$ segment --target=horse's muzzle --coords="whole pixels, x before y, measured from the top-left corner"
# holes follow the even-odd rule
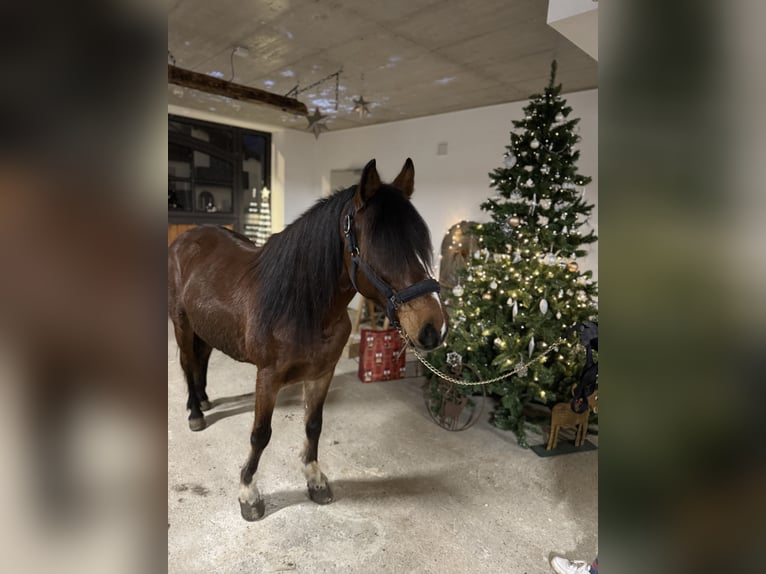
[[[429,323],[422,327],[418,336],[418,343],[421,348],[425,350],[431,350],[436,348],[442,342],[442,338],[439,332],[430,321]]]

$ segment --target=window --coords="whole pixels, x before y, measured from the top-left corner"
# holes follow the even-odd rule
[[[270,176],[271,134],[169,115],[168,128],[168,219],[170,224],[195,224],[210,223],[229,226],[247,235],[257,243],[262,245],[271,233]]]

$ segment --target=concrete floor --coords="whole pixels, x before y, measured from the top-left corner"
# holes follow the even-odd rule
[[[266,517],[252,524],[241,519],[237,499],[240,466],[248,453],[256,367],[233,361],[215,350],[211,357],[208,389],[214,408],[207,413],[208,429],[194,434],[187,428],[186,389],[171,328],[168,343],[168,571],[172,573],[348,572],[369,573],[550,573],[549,558],[556,554],[590,561],[597,552],[597,450],[544,458],[518,446],[513,435],[489,426],[486,413],[476,425],[463,432],[448,432],[434,424],[427,413],[419,379],[363,384],[356,378],[356,360],[340,360],[326,405],[318,459],[333,488],[336,502],[321,507],[308,500],[299,457],[303,442],[301,386],[284,388],[274,414],[272,440],[261,460],[257,481],[266,499]],[[532,436],[529,444],[543,443],[543,435]]]

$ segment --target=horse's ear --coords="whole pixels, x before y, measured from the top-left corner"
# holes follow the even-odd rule
[[[408,157],[400,173],[393,182],[392,185],[403,191],[408,198],[411,197],[414,190],[414,165],[411,159]]]
[[[376,168],[376,159],[371,159],[363,170],[354,199],[355,204],[357,208],[361,208],[377,191],[381,185],[381,181]]]

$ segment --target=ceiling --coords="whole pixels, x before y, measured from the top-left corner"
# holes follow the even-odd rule
[[[597,62],[546,23],[548,0],[292,0],[176,0],[168,10],[168,48],[177,66],[284,95],[297,86],[300,99],[312,113],[318,107],[331,131],[528,99],[547,84],[552,58],[558,61],[558,79],[567,93],[597,87]],[[243,120],[305,130],[308,119],[264,106],[168,85],[168,103]],[[361,96],[369,103],[369,115],[362,117],[354,111],[354,99]],[[337,109],[335,76],[310,89],[304,88],[340,70]]]

